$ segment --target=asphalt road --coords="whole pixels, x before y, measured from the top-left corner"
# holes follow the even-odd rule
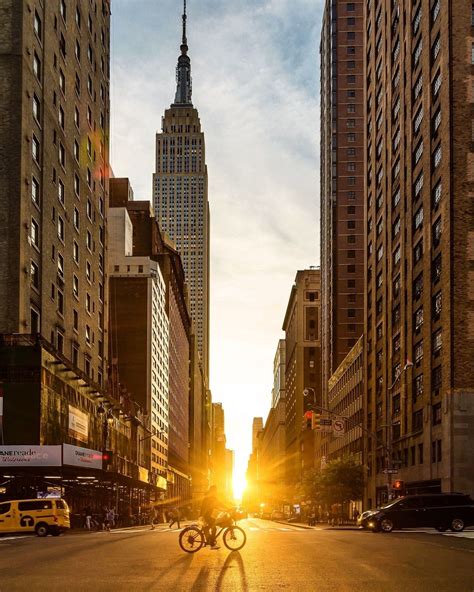
[[[58,538],[0,538],[0,592],[104,591],[237,592],[271,591],[324,592],[474,592],[474,530],[461,536],[449,536],[437,533],[394,532],[388,535],[357,531],[327,530],[308,530],[257,519],[240,521],[248,536],[247,545],[239,552],[229,552],[223,544],[216,550],[205,548],[193,555],[184,554],[178,546],[178,533],[161,527],[154,531],[140,528],[62,536]]]

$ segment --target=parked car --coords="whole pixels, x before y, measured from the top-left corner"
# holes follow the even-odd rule
[[[285,518],[286,517],[284,512],[276,510],[274,510],[271,514],[271,519],[274,520],[284,520]]]
[[[390,532],[394,529],[427,527],[436,528],[440,533],[449,529],[455,532],[462,532],[466,526],[474,525],[474,501],[467,495],[456,493],[441,493],[437,494],[409,495],[395,500],[380,508],[367,513],[361,521],[361,525],[376,532]]]
[[[0,503],[0,534],[23,532],[31,533],[35,532],[39,537],[44,537],[49,534],[57,536],[70,528],[70,517],[68,505],[63,499],[28,499],[26,500],[13,500]]]

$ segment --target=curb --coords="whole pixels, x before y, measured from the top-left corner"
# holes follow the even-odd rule
[[[297,523],[292,523],[280,521],[276,521],[276,519],[274,522],[285,525],[286,526],[292,526],[303,529],[309,530],[313,530],[316,528],[314,527],[308,526]]]
[[[314,527],[301,524],[297,523],[292,523],[279,521],[275,521],[275,522],[289,526],[294,526],[302,529],[313,530],[324,530],[355,531],[362,531],[365,530],[358,527],[346,526],[318,526]]]

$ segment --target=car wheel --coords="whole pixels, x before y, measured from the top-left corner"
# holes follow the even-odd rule
[[[435,529],[439,532],[444,532],[448,529],[444,526],[436,526]]]
[[[35,530],[36,533],[38,537],[45,537],[48,535],[49,531],[48,525],[44,523],[40,523],[36,525]]]
[[[464,520],[460,518],[454,518],[451,522],[451,530],[454,532],[461,532],[464,530],[465,526]]]
[[[383,518],[380,522],[380,527],[381,531],[385,533],[389,533],[393,531],[394,525],[393,521],[388,518]]]

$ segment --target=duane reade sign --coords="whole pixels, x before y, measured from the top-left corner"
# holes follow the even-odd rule
[[[98,451],[70,445],[64,443],[63,448],[63,464],[95,469],[102,469],[102,453]]]
[[[62,462],[61,446],[11,445],[0,446],[0,466],[38,467],[42,466],[46,467],[61,466]]]

